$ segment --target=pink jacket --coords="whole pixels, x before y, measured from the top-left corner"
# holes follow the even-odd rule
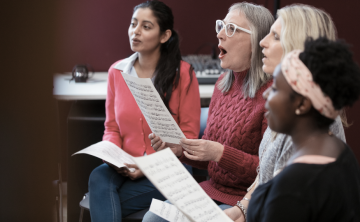
[[[124,80],[120,72],[124,72],[114,67],[120,62],[118,61],[110,67],[109,72],[106,105],[106,111],[105,130],[103,140],[112,142],[134,157],[143,156],[145,152],[149,154],[155,153],[148,138],[151,131],[145,119]],[[187,138],[193,139],[198,137],[200,126],[200,99],[198,82],[193,71],[192,83],[188,89],[190,81],[189,71],[190,65],[181,60],[179,85],[173,91],[169,104],[170,109],[174,113],[173,117]]]

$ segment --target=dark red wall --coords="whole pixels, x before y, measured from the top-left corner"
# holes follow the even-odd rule
[[[56,71],[61,72],[70,71],[75,64],[82,63],[90,64],[97,71],[106,71],[112,63],[131,54],[127,33],[133,7],[143,1],[137,0],[110,0],[106,1],[84,0],[67,0],[58,2],[57,27],[57,58]],[[215,29],[215,20],[224,18],[230,5],[235,1],[225,0],[220,1],[212,0],[163,0],[172,8],[175,18],[175,28],[182,38],[181,45],[182,54],[193,54],[202,44],[207,43],[217,44]],[[358,29],[360,20],[360,0],[301,0],[295,2],[313,5],[323,9],[331,14],[338,30],[338,36],[353,45],[356,60],[360,63],[360,30]],[[360,118],[357,114],[360,110],[360,102],[348,111],[348,119],[355,124],[345,131],[348,142],[360,160],[359,141],[357,137],[360,130]],[[263,5],[273,11],[274,0],[260,0],[252,2]],[[281,0],[281,7],[294,3],[294,0]],[[210,54],[210,47],[205,47],[201,52]]]

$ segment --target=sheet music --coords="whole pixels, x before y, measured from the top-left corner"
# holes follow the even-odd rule
[[[136,101],[148,124],[150,128],[156,135],[160,137],[162,141],[177,144],[179,144],[181,138],[185,138],[185,136],[170,113],[166,107],[157,91],[154,86],[150,78],[140,78],[134,77],[124,73],[122,73],[124,79]]]
[[[171,222],[189,222],[189,221],[183,213],[177,209],[177,207],[171,204],[156,199],[152,199],[152,202],[149,211],[150,211],[159,216]]]
[[[133,158],[136,164],[161,193],[185,215],[190,221],[199,222],[216,222],[220,221],[225,222],[233,222],[214,202],[203,190],[169,148],[163,150],[147,156]]]
[[[130,155],[113,143],[109,141],[101,141],[77,152],[72,155],[72,156],[76,154],[88,154],[97,157],[106,161],[120,168],[124,167],[128,168],[123,163],[134,164],[136,163],[133,160],[131,155]],[[129,168],[128,167],[129,171],[133,172],[136,170],[133,168]]]

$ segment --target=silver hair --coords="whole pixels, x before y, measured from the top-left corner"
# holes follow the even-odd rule
[[[269,10],[262,6],[246,2],[239,3],[235,3],[229,8],[229,12],[238,9],[239,13],[243,13],[248,21],[251,32],[251,47],[252,51],[251,56],[251,63],[250,68],[247,74],[243,83],[242,90],[245,98],[248,97],[253,98],[260,87],[265,84],[268,80],[272,78],[271,76],[263,72],[262,67],[263,63],[262,62],[263,55],[262,50],[259,44],[260,40],[262,39],[269,33],[271,25],[274,23],[274,19],[272,15]],[[234,76],[231,70],[228,70],[223,79],[219,81],[218,87],[223,93],[229,91],[232,85],[234,78]]]

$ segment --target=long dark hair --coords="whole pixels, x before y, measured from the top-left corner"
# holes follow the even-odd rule
[[[164,33],[167,30],[171,30],[172,34],[168,41],[162,44],[160,48],[160,58],[158,62],[154,73],[155,77],[154,84],[155,87],[159,93],[165,105],[172,114],[175,114],[170,110],[169,103],[173,90],[178,86],[180,75],[180,63],[182,59],[179,46],[179,37],[176,31],[173,30],[174,20],[173,14],[171,9],[167,5],[160,1],[154,0],[152,1],[147,1],[138,5],[134,7],[134,12],[140,8],[148,8],[152,10],[153,14],[157,19],[157,21],[160,27],[160,34]],[[190,87],[192,80],[192,74],[193,68],[190,66],[189,72],[190,76]]]

